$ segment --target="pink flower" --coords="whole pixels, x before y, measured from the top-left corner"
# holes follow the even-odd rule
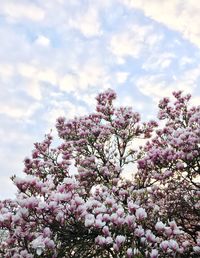
[[[151,252],[150,257],[153,258],[157,258],[158,256],[158,250],[157,249],[153,249]]]
[[[200,255],[200,246],[194,246],[193,249],[195,253],[199,253]]]
[[[95,221],[95,218],[93,214],[88,214],[87,216],[86,214],[85,221],[85,226],[88,227],[93,226]]]
[[[132,248],[128,248],[127,250],[127,254],[128,258],[131,258],[133,256],[133,252]]]
[[[155,226],[155,229],[158,231],[163,231],[165,229],[165,225],[160,221],[158,221]]]
[[[147,214],[145,210],[142,208],[138,208],[135,213],[135,215],[138,220],[142,220],[146,218],[147,218]]]
[[[97,236],[95,239],[95,243],[96,243],[101,246],[104,246],[102,245],[106,244],[106,238],[102,236]]]
[[[109,236],[110,234],[110,232],[108,226],[104,226],[102,230],[102,231],[105,236]]]
[[[139,209],[139,205],[136,204],[131,201],[128,203],[128,207],[131,212],[135,212],[138,207]]]
[[[178,245],[178,244],[175,240],[171,239],[169,241],[169,245],[170,249],[172,249],[174,251],[178,251],[179,246]]]
[[[169,238],[173,233],[173,232],[171,228],[169,227],[165,227],[165,233]]]
[[[95,222],[95,227],[100,228],[102,228],[105,224],[105,222],[104,222],[100,219],[96,219]]]
[[[126,237],[122,235],[118,235],[115,240],[116,243],[119,248],[125,241],[126,239]]]
[[[108,236],[107,238],[106,236],[106,244],[109,245],[113,243],[113,241],[112,237]]]
[[[144,234],[144,230],[140,225],[139,227],[135,229],[134,234],[139,237],[143,236]]]
[[[146,235],[145,233],[146,239],[148,242],[152,242],[152,243],[156,242],[156,238],[154,234],[149,230],[147,230]]]
[[[164,252],[166,252],[169,246],[169,242],[165,240],[166,241],[162,241],[160,244],[160,246]]]

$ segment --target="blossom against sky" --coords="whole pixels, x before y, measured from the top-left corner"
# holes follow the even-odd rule
[[[87,113],[93,110],[95,103],[94,98],[99,92],[111,87],[118,93],[118,104],[131,106],[142,114],[143,119],[152,118],[155,114],[158,100],[164,96],[170,96],[173,90],[182,90],[193,95],[195,104],[200,104],[200,88],[199,84],[200,74],[200,6],[198,0],[183,1],[178,0],[51,0],[0,0],[0,36],[1,40],[0,57],[0,93],[0,134],[1,138],[0,149],[1,170],[0,175],[0,198],[12,197],[16,191],[9,178],[13,173],[22,176],[24,156],[30,155],[33,143],[42,139],[44,134],[49,132],[54,126],[56,118],[63,115],[69,118]]]

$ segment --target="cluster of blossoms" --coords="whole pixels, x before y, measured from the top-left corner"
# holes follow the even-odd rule
[[[183,96],[181,92],[174,92],[175,102],[171,103],[169,99],[165,98],[159,103],[159,119],[166,122],[159,128],[155,120],[142,124],[139,114],[126,107],[114,108],[113,103],[116,96],[112,89],[98,95],[96,112],[87,116],[67,121],[63,118],[58,118],[56,126],[59,137],[64,141],[60,146],[52,148],[52,135],[47,135],[42,143],[36,143],[31,157],[24,160],[25,167],[24,171],[26,175],[23,179],[13,176],[12,180],[18,189],[15,200],[5,200],[0,202],[0,229],[4,230],[7,236],[0,244],[0,258],[35,258],[39,257],[50,258],[88,258],[93,257],[138,258],[147,257],[151,258],[164,257],[200,257],[200,251],[200,187],[199,183],[200,165],[200,107],[189,107],[190,95]],[[132,165],[134,170],[136,163],[137,167],[134,172],[131,180],[122,177],[123,172]],[[147,139],[146,144],[138,149],[134,148],[136,138]]]

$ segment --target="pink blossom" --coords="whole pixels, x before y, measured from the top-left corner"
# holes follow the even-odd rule
[[[48,133],[42,142],[34,144],[32,155],[24,159],[24,169],[25,177],[21,178],[13,176],[12,180],[17,188],[16,199],[0,200],[0,231],[6,234],[0,242],[0,251],[3,258],[32,258],[36,256],[55,258],[59,256],[88,257],[92,256],[107,257],[110,253],[114,257],[164,257],[169,258],[177,255],[187,257],[198,256],[200,245],[198,226],[199,220],[198,212],[200,192],[198,188],[200,141],[200,106],[193,107],[189,104],[190,96],[184,96],[181,91],[173,93],[175,101],[165,98],[159,102],[159,124],[154,121],[142,122],[140,115],[129,107],[116,107],[114,103],[116,96],[115,92],[110,89],[97,96],[96,112],[69,120],[62,118],[58,118],[56,125],[59,137],[58,147],[54,145],[52,136]],[[123,178],[128,170],[133,171],[131,179]],[[136,148],[138,138],[143,140],[140,147]]]
[[[155,226],[155,229],[158,231],[163,231],[165,229],[165,225],[160,221],[158,221]]]
[[[158,256],[158,250],[154,249],[151,251],[150,257],[153,258],[157,258]]]
[[[178,251],[179,246],[178,245],[178,244],[175,240],[171,239],[169,241],[169,247],[174,251]]]
[[[127,254],[128,258],[131,258],[133,256],[133,252],[132,248],[128,248],[127,250]]]
[[[135,215],[138,220],[142,220],[146,218],[147,218],[147,214],[145,210],[146,209],[140,208],[138,208],[135,213]]]
[[[126,239],[126,237],[122,235],[118,235],[115,240],[116,243],[119,248],[125,241]]]
[[[200,246],[194,246],[193,248],[194,252],[198,254],[199,252],[200,254]]]
[[[166,252],[169,246],[169,242],[165,240],[166,241],[162,241],[160,244],[160,246],[164,252]]]
[[[139,237],[142,237],[144,234],[144,230],[141,226],[137,226],[139,227],[135,229],[134,234]]]

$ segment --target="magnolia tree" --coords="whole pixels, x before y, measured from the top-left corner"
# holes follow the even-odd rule
[[[31,157],[24,159],[26,178],[19,178],[15,176],[11,178],[18,189],[15,200],[5,200],[0,202],[0,228],[8,234],[0,244],[1,258],[30,258],[37,257],[56,258],[67,257],[72,258],[113,257],[117,258],[146,257],[154,258],[159,257],[200,257],[200,191],[199,187],[200,161],[200,107],[189,107],[190,95],[183,96],[181,92],[173,93],[175,102],[170,102],[169,98],[164,98],[159,104],[159,114],[160,126],[154,121],[142,124],[139,114],[126,107],[115,108],[113,104],[116,95],[111,89],[97,96],[96,112],[84,117],[67,120],[63,118],[58,118],[56,126],[59,136],[62,140],[62,144],[56,148],[52,146],[52,135],[47,135],[42,143],[36,143]],[[133,165],[133,174],[132,179],[127,179],[122,176],[128,167],[129,171]],[[136,142],[137,138],[146,139],[144,146],[136,149]]]

